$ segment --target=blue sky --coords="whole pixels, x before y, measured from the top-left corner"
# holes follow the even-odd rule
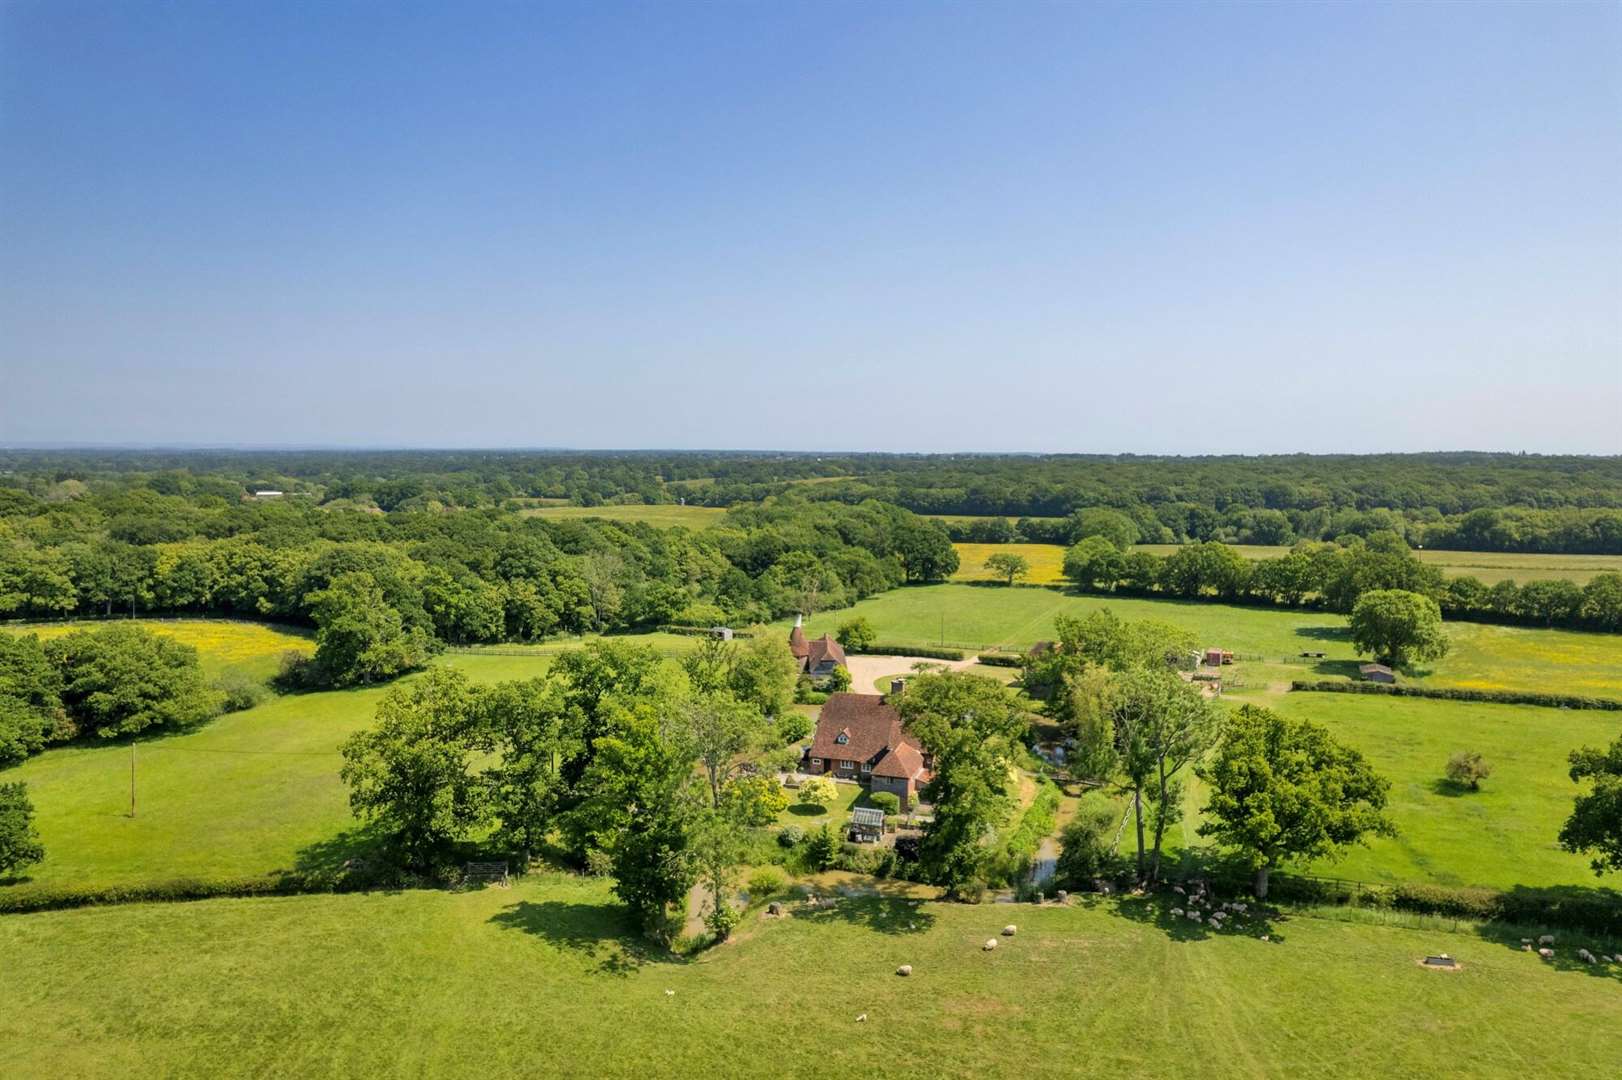
[[[144,3],[0,0],[0,441],[1172,452],[1481,449],[1622,453],[1622,5],[679,3],[646,4]]]

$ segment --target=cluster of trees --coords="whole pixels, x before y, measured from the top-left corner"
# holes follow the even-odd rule
[[[392,511],[517,507],[536,499],[567,500],[578,505],[675,502],[722,507],[756,502],[797,489],[812,498],[856,504],[873,498],[924,514],[979,515],[988,520],[954,528],[958,539],[1074,543],[1063,518],[1088,508],[1112,508],[1134,522],[1140,542],[1280,544],[1394,530],[1412,545],[1487,551],[1622,553],[1622,459],[1478,453],[1181,458],[1091,455],[931,455],[668,452],[202,452],[16,451],[0,454],[0,476],[12,499],[59,502],[111,487],[143,486],[166,494],[234,501],[254,489],[273,488],[314,505]]]
[[[77,631],[43,642],[35,635],[0,633],[0,767],[16,763],[52,744],[91,734],[105,738],[133,735],[150,729],[183,730],[218,715],[226,696],[206,684],[195,649],[130,624],[114,624],[98,629]]]
[[[1106,609],[1081,618],[1061,617],[1054,647],[1028,661],[1027,683],[1048,697],[1050,713],[1075,741],[1069,765],[1075,775],[1115,785],[1128,794],[1136,841],[1135,872],[1140,884],[1159,879],[1165,830],[1183,817],[1186,775],[1194,770],[1212,791],[1201,832],[1240,854],[1256,872],[1257,895],[1265,897],[1269,872],[1285,859],[1319,857],[1340,846],[1392,828],[1382,815],[1388,788],[1355,751],[1337,744],[1323,728],[1247,705],[1231,715],[1178,675],[1171,665],[1194,646],[1186,630],[1152,621],[1121,621]],[[1063,871],[1073,879],[1085,879],[1107,863],[1103,837],[1110,824],[1107,814],[1084,812],[1065,833]]]
[[[1448,618],[1622,631],[1622,574],[1602,572],[1581,588],[1570,581],[1536,581],[1520,587],[1510,580],[1488,588],[1473,577],[1444,578],[1437,568],[1419,561],[1398,534],[1379,531],[1366,538],[1346,535],[1336,543],[1302,543],[1278,558],[1248,560],[1232,547],[1214,542],[1188,544],[1165,556],[1121,546],[1118,535],[1088,534],[1069,549],[1064,558],[1064,574],[1077,587],[1088,591],[1167,595],[1187,599],[1214,599],[1234,603],[1261,603],[1292,607],[1314,605],[1349,613],[1363,594],[1378,590],[1400,590],[1429,597]]]
[[[460,672],[436,666],[420,679],[392,688],[379,705],[375,725],[345,742],[343,774],[355,813],[374,825],[406,865],[428,869],[448,860],[459,846],[488,833],[510,850],[538,851],[551,844],[568,860],[613,875],[617,895],[635,910],[652,936],[668,938],[671,916],[700,877],[712,891],[711,927],[723,938],[731,927],[730,876],[748,828],[768,823],[787,800],[766,769],[789,763],[808,725],[787,708],[796,669],[785,642],[762,638],[737,643],[707,642],[678,669],[649,647],[601,641],[561,655],[544,678],[486,686],[472,686]]]
[[[957,555],[942,530],[894,506],[810,503],[793,496],[735,510],[718,526],[700,532],[598,520],[561,521],[526,518],[500,511],[363,513],[323,510],[301,502],[245,503],[214,496],[163,493],[149,486],[111,486],[55,501],[0,499],[0,617],[180,613],[272,619],[316,626],[324,636],[314,672],[331,684],[376,681],[421,664],[436,641],[453,644],[540,639],[555,634],[644,628],[666,623],[745,624],[846,605],[906,581],[941,581],[957,568]]]

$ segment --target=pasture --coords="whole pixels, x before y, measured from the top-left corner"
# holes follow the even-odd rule
[[[724,508],[685,506],[674,504],[633,504],[589,507],[567,505],[534,507],[521,511],[521,515],[556,520],[595,518],[627,522],[643,522],[662,528],[681,526],[696,530],[704,529],[718,522],[726,512]]]
[[[152,632],[195,647],[205,676],[211,680],[228,672],[240,673],[256,680],[268,679],[278,671],[282,655],[289,651],[312,652],[314,645],[308,632],[298,628],[245,621],[217,619],[137,619],[136,624]],[[95,630],[118,620],[81,620],[77,621],[28,624],[8,624],[0,630],[37,635],[43,640],[59,637],[77,630]]]
[[[383,688],[279,696],[255,708],[223,716],[190,733],[136,741],[137,815],[129,818],[131,748],[128,743],[58,747],[0,774],[7,781],[26,781],[37,810],[37,824],[48,855],[17,888],[144,883],[178,878],[262,874],[281,869],[318,865],[347,854],[337,839],[355,826],[341,779],[338,747],[349,734],[370,724]],[[467,673],[477,683],[541,675],[549,661],[546,656],[452,655],[440,661]]]
[[[1150,902],[1089,899],[1069,907],[940,904],[887,893],[775,920],[751,913],[732,942],[687,961],[645,950],[603,880],[537,874],[508,889],[303,896],[77,910],[0,918],[0,1073],[15,1076],[447,1075],[640,1076],[877,1076],[1166,1077],[1380,1076],[1587,1077],[1609,1075],[1622,1057],[1622,985],[1617,968],[1545,962],[1494,933],[1371,924],[1367,919],[1300,914],[1221,933],[1170,921]],[[1460,958],[1459,972],[1424,971],[1417,960],[1438,951]],[[1012,920],[1020,932],[989,954],[978,945]],[[895,978],[901,963],[914,965],[912,979]]]
[[[1606,745],[1622,730],[1622,715],[1610,712],[1336,694],[1290,693],[1265,702],[1273,709],[1325,725],[1339,740],[1358,749],[1391,784],[1388,812],[1399,834],[1349,849],[1342,858],[1293,869],[1369,882],[1416,882],[1497,887],[1573,885],[1622,889],[1622,874],[1593,875],[1587,858],[1561,850],[1555,840],[1579,788],[1568,779],[1566,756],[1574,747]],[[1446,780],[1443,767],[1454,751],[1478,750],[1494,769],[1478,791],[1468,791]],[[1207,844],[1195,833],[1208,792],[1191,773],[1182,829],[1174,839],[1178,849]]]
[[[818,613],[806,621],[808,635],[830,632],[857,614],[867,617],[884,643],[938,645],[983,651],[990,648],[1023,649],[1054,634],[1054,618],[1108,608],[1123,619],[1156,619],[1192,630],[1202,646],[1233,650],[1242,661],[1224,672],[1230,689],[1282,691],[1292,679],[1351,677],[1360,658],[1349,641],[1345,617],[1334,613],[1151,598],[1068,594],[1053,589],[947,584],[902,588],[865,600],[852,608]],[[1423,685],[1547,691],[1622,698],[1622,640],[1615,635],[1449,622],[1452,653],[1410,681]],[[1300,658],[1302,651],[1325,652],[1322,660]]]

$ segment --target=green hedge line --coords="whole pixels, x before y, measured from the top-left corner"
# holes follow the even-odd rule
[[[996,653],[982,653],[977,656],[977,661],[981,664],[989,666],[1008,667],[1013,668],[1022,666],[1024,658],[1018,654]]]
[[[1538,888],[1522,886],[1507,890],[1478,887],[1458,887],[1419,883],[1375,884],[1274,873],[1270,879],[1269,901],[1296,903],[1361,906],[1509,924],[1567,929],[1615,938],[1622,937],[1622,894],[1612,890],[1561,886]],[[1248,894],[1251,883],[1248,877],[1223,878],[1223,890]]]
[[[674,624],[659,624],[655,628],[660,632],[686,636],[709,636],[715,628]],[[750,631],[733,630],[733,638],[752,638],[754,635]]]
[[[1496,703],[1597,710],[1622,711],[1622,700],[1526,691],[1498,691],[1455,688],[1434,688],[1347,681],[1297,681],[1290,683],[1293,691],[1366,694]]]
[[[876,643],[859,650],[862,655],[916,656],[926,658],[948,660],[962,660],[966,655],[964,650],[938,647]]]
[[[230,897],[251,897],[363,891],[378,888],[433,887],[447,883],[391,871],[380,873],[282,873],[273,875],[217,878],[185,878],[149,883],[59,886],[0,891],[0,915],[17,914],[91,906],[137,903],[186,901]]]

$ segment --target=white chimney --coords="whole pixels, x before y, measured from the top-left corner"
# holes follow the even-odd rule
[[[797,614],[796,618],[795,627],[798,628],[803,628],[803,614]]]

